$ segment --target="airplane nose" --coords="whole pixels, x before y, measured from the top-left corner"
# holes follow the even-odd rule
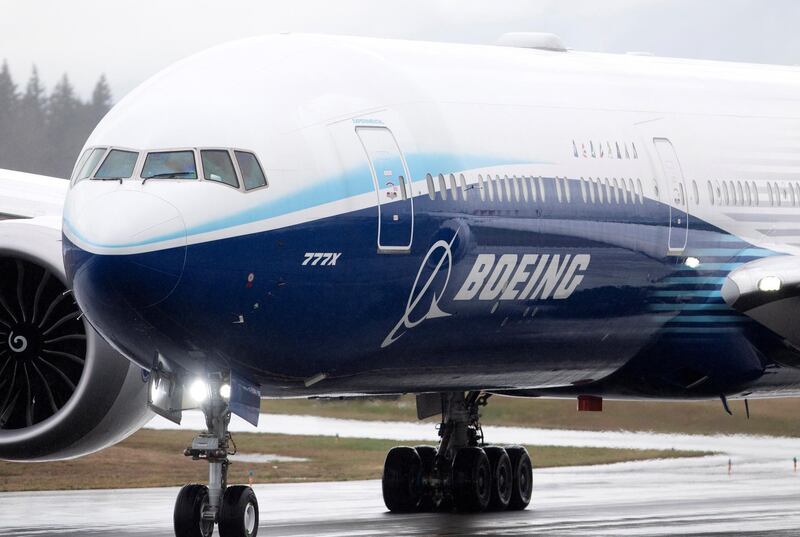
[[[153,194],[135,191],[116,191],[95,198],[71,213],[69,227],[74,240],[65,242],[65,263],[78,303],[88,311],[116,309],[123,305],[139,310],[154,306],[165,300],[177,286],[183,272],[186,256],[186,226],[178,209],[167,201]]]

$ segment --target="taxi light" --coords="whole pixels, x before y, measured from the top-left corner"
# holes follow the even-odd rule
[[[201,379],[197,379],[190,385],[189,392],[191,398],[197,403],[202,403],[208,398],[209,394],[209,389],[208,385],[205,381]]]
[[[230,399],[231,393],[231,388],[230,384],[227,384],[227,383],[220,386],[220,395],[223,399],[228,400]]]
[[[782,283],[779,277],[775,276],[766,276],[759,281],[758,286],[759,290],[765,292],[775,292],[780,290]]]
[[[693,269],[698,267],[700,265],[700,261],[698,258],[694,257],[688,257],[685,261],[685,265],[688,267]]]

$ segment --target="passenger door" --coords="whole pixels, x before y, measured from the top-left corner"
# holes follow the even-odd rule
[[[377,243],[379,252],[392,253],[409,253],[413,238],[413,203],[408,170],[404,158],[394,137],[390,130],[384,127],[357,127],[356,131],[363,146],[369,163],[378,200],[378,224]]]
[[[679,161],[673,145],[667,138],[654,138],[653,142],[660,161],[661,167],[668,191],[670,207],[670,222],[668,244],[670,254],[676,254],[682,253],[686,246],[688,237],[688,198],[683,175]]]

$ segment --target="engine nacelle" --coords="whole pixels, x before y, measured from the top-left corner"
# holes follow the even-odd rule
[[[65,283],[59,222],[49,217],[0,222],[0,459],[19,461],[38,461],[68,459],[91,453],[121,441],[144,425],[153,416],[147,406],[147,386],[145,372],[112,349],[95,331],[81,313]]]

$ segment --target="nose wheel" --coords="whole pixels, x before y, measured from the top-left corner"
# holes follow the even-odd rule
[[[183,453],[195,460],[207,460],[209,467],[209,485],[193,484],[184,486],[179,493],[175,504],[174,517],[174,531],[176,537],[210,537],[217,524],[220,537],[257,537],[259,518],[258,501],[252,488],[240,485],[228,486],[227,481],[229,462],[228,455],[236,451],[229,451],[233,443],[228,428],[231,414],[227,403],[220,395],[220,383],[210,379],[210,397],[202,406],[208,430],[198,435]]]

